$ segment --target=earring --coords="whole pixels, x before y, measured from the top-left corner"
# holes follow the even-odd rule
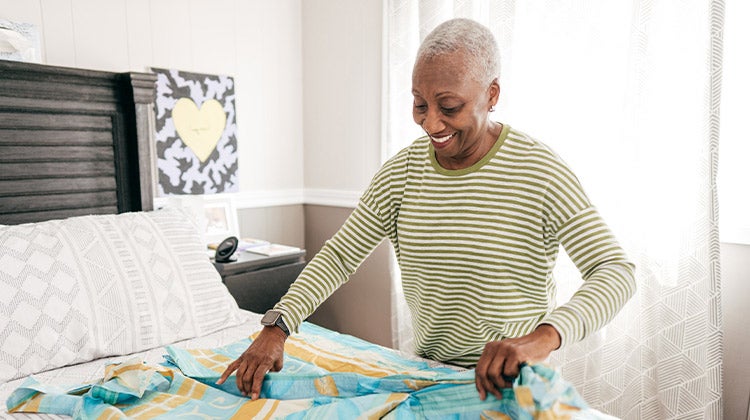
[[[495,110],[495,109],[494,105],[490,107],[489,112],[494,112]]]

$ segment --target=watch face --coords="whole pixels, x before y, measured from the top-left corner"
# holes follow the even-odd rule
[[[276,324],[277,320],[281,317],[281,313],[277,311],[267,311],[261,320],[261,324],[269,326],[274,325]]]

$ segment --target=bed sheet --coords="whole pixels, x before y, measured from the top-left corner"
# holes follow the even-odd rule
[[[41,391],[34,401],[60,412],[86,411],[86,417],[98,418],[109,415],[110,405],[140,388],[141,399],[129,406],[137,412],[159,409],[165,414],[174,410],[183,414],[193,413],[202,405],[201,413],[218,418],[246,418],[249,413],[276,415],[291,418],[353,418],[357,417],[416,418],[537,418],[537,414],[577,419],[608,419],[612,418],[587,407],[576,391],[551,368],[543,365],[524,366],[512,389],[503,390],[502,401],[491,396],[481,402],[473,384],[473,371],[446,365],[393,351],[362,340],[307,323],[287,346],[284,371],[269,375],[264,385],[265,400],[254,402],[239,397],[238,391],[231,381],[217,389],[211,388],[227,361],[236,357],[246,348],[259,326],[260,315],[242,311],[243,323],[209,335],[131,355],[106,358],[36,374],[34,380],[20,379],[0,385],[0,397],[5,401],[18,388],[12,399],[18,404]],[[108,367],[107,378],[115,370],[132,376],[124,382],[103,382],[94,386],[95,404],[82,409],[80,403],[68,404],[71,397],[52,389],[48,385],[68,386],[93,382],[103,378],[106,363],[121,363]],[[9,414],[3,410],[6,418],[53,419],[68,417],[43,414]],[[162,397],[179,401],[180,406],[165,411]],[[241,411],[217,409],[216,402],[239,407]],[[143,394],[145,387],[155,390],[151,397]],[[143,365],[142,361],[154,366]]]
[[[66,385],[88,383],[102,377],[105,365],[109,363],[119,363],[137,357],[150,364],[159,364],[165,361],[164,357],[168,352],[166,346],[132,354],[102,358],[79,364],[73,365],[38,373],[33,375],[39,382],[54,385]],[[181,341],[170,345],[179,348],[188,349],[221,347],[247,337],[261,329],[260,320],[263,315],[244,310],[240,310],[241,321],[238,325],[226,328],[208,335]],[[5,404],[10,394],[24,382],[27,378],[22,378],[0,384],[0,400],[2,407],[0,411],[0,418],[37,420],[46,419],[69,419],[69,416],[29,413],[8,413]],[[398,353],[405,359],[426,361],[431,367],[446,367],[456,370],[461,370],[460,368],[439,363],[404,353]]]

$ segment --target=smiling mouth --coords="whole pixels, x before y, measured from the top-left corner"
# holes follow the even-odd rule
[[[435,142],[439,144],[445,143],[446,142],[456,135],[457,133],[454,132],[453,134],[446,136],[442,137],[438,137],[430,136],[431,139]]]

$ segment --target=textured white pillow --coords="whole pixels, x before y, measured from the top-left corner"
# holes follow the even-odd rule
[[[207,257],[201,235],[187,214],[177,209],[116,215],[86,216],[21,225],[0,227],[0,382],[37,372],[106,356],[127,354],[206,334],[239,323],[239,309]]]

